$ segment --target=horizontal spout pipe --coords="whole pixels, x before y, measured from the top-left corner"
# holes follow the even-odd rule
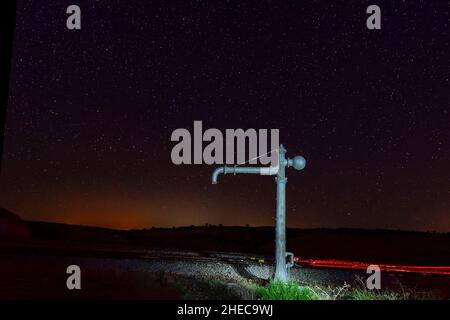
[[[224,166],[215,169],[212,175],[212,184],[217,184],[219,174],[238,174],[242,173],[249,174],[272,175],[277,174],[278,170],[278,167],[236,167],[238,166],[230,167]]]

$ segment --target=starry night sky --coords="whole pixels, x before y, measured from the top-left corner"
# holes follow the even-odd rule
[[[28,219],[124,228],[210,224],[239,225],[275,225],[275,185],[273,177],[249,176],[221,177],[218,185],[210,185],[210,176],[215,166],[199,165],[176,166],[171,163],[170,152],[175,143],[170,141],[171,132],[178,127],[193,130],[193,120],[203,120],[203,128],[280,128],[280,140],[287,148],[289,156],[304,155],[308,166],[300,172],[287,168],[287,224],[291,227],[350,227],[450,231],[449,25],[448,4],[444,1],[299,1],[286,2],[196,1],[54,1],[19,1],[18,6],[0,190],[0,205]],[[65,9],[72,4],[79,4],[82,12],[82,30],[67,31]],[[366,28],[366,7],[377,3],[382,9],[382,30],[371,31]]]

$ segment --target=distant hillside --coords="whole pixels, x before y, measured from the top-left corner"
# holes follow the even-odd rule
[[[16,238],[22,239],[31,237],[31,230],[26,222],[25,222],[17,215],[5,209],[0,208],[0,239],[8,238],[8,239],[12,238]]]
[[[237,227],[215,226],[197,226],[174,228],[157,228],[138,230],[116,230],[103,228],[42,222],[23,222],[18,216],[4,213],[0,217],[9,215],[9,221],[19,221],[32,231],[32,242],[42,244],[86,247],[101,246],[107,246],[133,248],[169,248],[199,251],[222,251],[256,253],[267,255],[273,255],[274,249],[274,227]],[[387,230],[340,229],[287,229],[287,249],[299,257],[309,259],[343,259],[365,261],[379,263],[424,264],[443,265],[450,265],[450,233],[434,233]]]

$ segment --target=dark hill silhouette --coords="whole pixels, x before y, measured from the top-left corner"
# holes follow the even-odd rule
[[[137,230],[118,230],[96,227],[32,221],[24,222],[16,215],[6,210],[1,210],[0,221],[2,216],[10,217],[2,221],[15,221],[19,226],[26,225],[32,232],[32,242],[49,246],[56,245],[67,247],[80,247],[88,250],[97,246],[102,247],[127,248],[165,248],[198,251],[224,251],[263,254],[267,256],[272,256],[274,249],[274,227],[262,227],[216,226],[212,225],[171,228],[156,228]],[[375,263],[387,263],[421,265],[450,265],[450,233],[438,233],[392,230],[379,230],[349,229],[287,229],[287,249],[300,257],[306,259],[340,259],[364,261]]]
[[[22,220],[18,215],[0,207],[0,238],[31,238],[31,230],[27,223]]]

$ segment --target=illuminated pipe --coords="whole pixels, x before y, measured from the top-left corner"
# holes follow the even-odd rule
[[[240,173],[251,174],[270,175],[274,175],[278,173],[279,166],[263,167],[230,167],[224,166],[215,169],[212,175],[212,184],[217,184],[218,177],[221,173],[224,174],[236,174]]]

